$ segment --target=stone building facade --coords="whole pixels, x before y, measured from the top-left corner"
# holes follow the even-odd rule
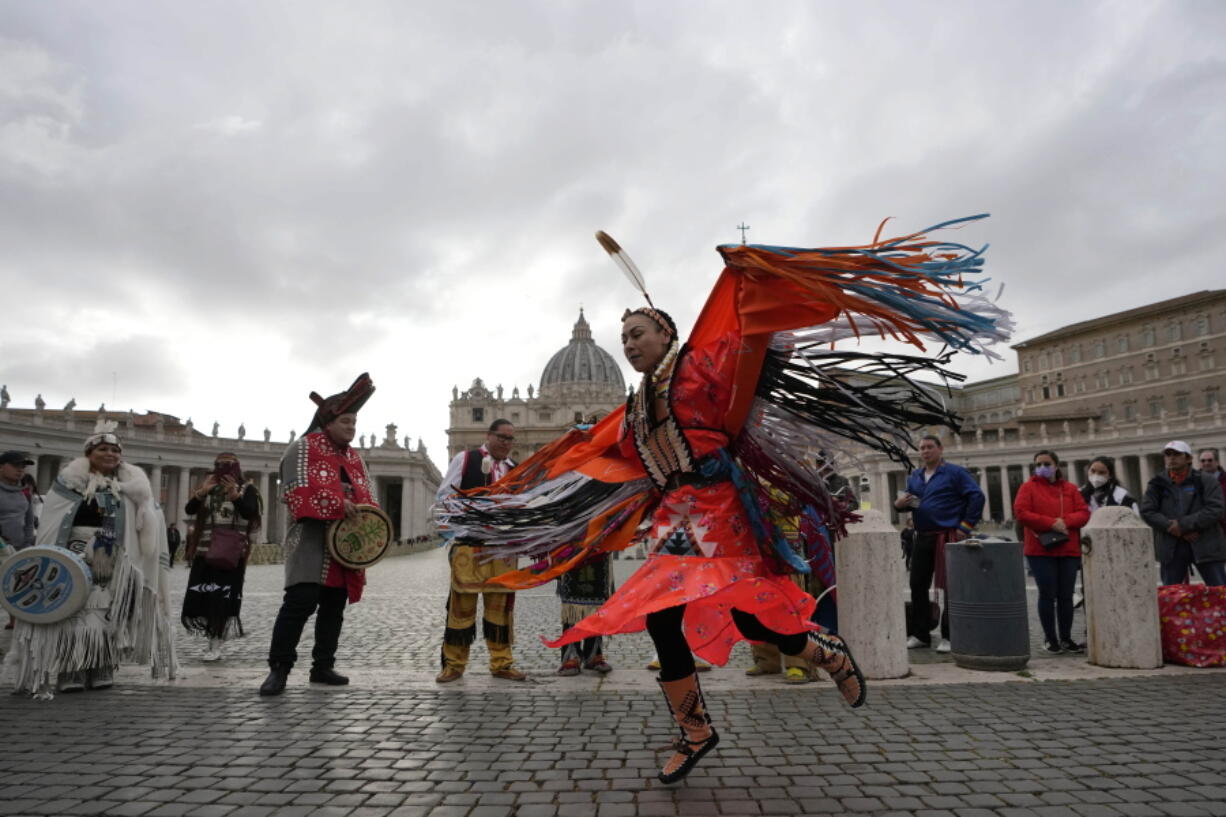
[[[1003,522],[1012,519],[1012,500],[1023,480],[1029,478],[1034,452],[1052,448],[1065,463],[1066,475],[1081,485],[1091,457],[1105,455],[1115,457],[1118,477],[1139,498],[1150,478],[1162,467],[1161,447],[1172,439],[1184,439],[1195,448],[1222,449],[1226,444],[1226,424],[1221,403],[1226,386],[1226,371],[1216,365],[1226,361],[1226,289],[1200,292],[1073,324],[1016,344],[1019,373],[956,388],[952,401],[966,420],[962,435],[946,439],[946,459],[971,469],[990,499],[986,516]],[[873,507],[892,507],[892,497],[904,487],[906,474],[880,457],[868,456],[854,476]]]
[[[581,309],[569,343],[553,355],[543,370],[538,391],[530,384],[524,397],[516,386],[508,398],[500,385],[491,391],[479,376],[466,391],[453,388],[448,433],[448,461],[458,453],[483,444],[490,423],[501,417],[516,425],[516,440],[511,456],[519,462],[563,434],[577,422],[602,418],[625,401],[626,385],[620,368],[613,356],[594,342],[589,325]]]
[[[116,431],[123,445],[125,462],[141,466],[148,474],[162,504],[167,521],[185,531],[187,520],[183,510],[191,491],[204,479],[218,453],[227,450],[237,455],[246,475],[256,483],[265,501],[264,541],[282,543],[287,523],[284,503],[272,499],[280,496],[279,463],[288,443],[271,441],[267,429],[261,440],[220,437],[215,425],[211,437],[193,428],[191,421],[181,422],[174,416],[156,412],[119,414],[91,411],[0,408],[0,450],[15,449],[28,451],[37,464],[29,469],[36,476],[39,492],[46,493],[63,465],[82,454],[82,444],[101,416],[120,423]],[[428,510],[442,478],[420,442],[414,451],[396,442],[396,426],[388,424],[386,440],[360,449],[380,503],[393,519],[400,542],[435,534]]]

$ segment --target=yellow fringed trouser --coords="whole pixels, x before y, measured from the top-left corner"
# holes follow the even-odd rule
[[[476,558],[478,548],[457,544],[452,547],[450,558],[452,569],[450,590],[447,605],[447,616],[441,653],[441,666],[463,673],[467,666],[470,647],[475,640],[478,596],[484,597],[483,633],[490,656],[490,672],[496,672],[513,667],[512,645],[514,641],[513,617],[515,594],[497,585],[487,584],[489,578],[516,567],[513,561],[480,562]]]

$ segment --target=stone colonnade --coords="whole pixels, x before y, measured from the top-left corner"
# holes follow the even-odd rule
[[[211,470],[218,452],[232,452],[238,457],[246,477],[256,484],[264,501],[263,542],[283,542],[287,526],[286,506],[280,501],[279,461],[288,443],[206,436],[185,425],[174,429],[147,426],[149,415],[132,416],[115,430],[124,446],[124,461],[142,468],[149,477],[168,523],[186,533],[189,520],[183,509],[191,495]],[[375,498],[394,520],[398,540],[404,542],[434,533],[428,511],[442,477],[420,443],[415,450],[400,446],[390,432],[383,444],[359,449],[374,485]],[[85,423],[73,421],[72,412],[8,410],[0,410],[0,450],[15,449],[27,451],[36,463],[27,470],[35,475],[39,491],[46,494],[63,466],[81,454]]]

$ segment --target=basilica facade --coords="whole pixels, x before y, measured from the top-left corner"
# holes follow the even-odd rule
[[[576,424],[602,418],[625,401],[626,386],[620,367],[612,355],[594,342],[590,327],[581,309],[569,342],[552,356],[544,368],[538,390],[531,384],[522,396],[517,386],[508,397],[500,386],[491,391],[480,377],[474,379],[467,390],[453,389],[448,430],[448,458],[484,443],[489,424],[499,418],[507,419],[516,426],[516,441],[511,456],[519,462],[565,433]]]

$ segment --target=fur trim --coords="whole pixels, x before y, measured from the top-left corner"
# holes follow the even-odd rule
[[[148,478],[143,469],[122,461],[117,469],[116,480],[121,494],[128,497],[135,505],[139,506],[152,499],[152,488]],[[80,456],[67,464],[60,473],[59,480],[68,488],[79,494],[84,494],[90,482],[90,468],[88,459]]]

